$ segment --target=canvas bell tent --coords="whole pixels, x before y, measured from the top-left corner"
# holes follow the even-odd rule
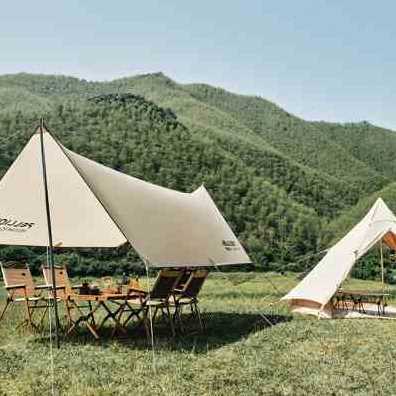
[[[52,252],[52,246],[67,247],[116,247],[128,241],[148,266],[159,267],[190,267],[250,263],[250,259],[216,206],[204,186],[191,193],[184,193],[161,187],[121,173],[79,155],[65,148],[46,130],[43,121],[0,182],[0,244],[34,246],[48,246]]]
[[[309,274],[293,289],[285,296],[281,300],[289,301],[292,311],[302,313],[319,315],[321,317],[332,317],[332,311],[330,301],[348,275],[356,262],[373,247],[378,243],[382,242],[389,246],[391,249],[396,250],[396,217],[380,197],[363,219],[338,242],[334,246],[329,249],[327,253]]]

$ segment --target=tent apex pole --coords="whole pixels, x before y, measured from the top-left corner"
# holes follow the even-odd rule
[[[60,347],[59,336],[59,320],[57,300],[55,270],[54,264],[52,231],[51,216],[49,201],[48,187],[47,174],[47,170],[45,156],[44,140],[43,136],[44,124],[44,120],[42,116],[40,119],[40,141],[41,151],[42,167],[43,181],[45,197],[45,202],[47,222],[48,234],[48,247],[49,259],[52,282],[52,295],[54,304],[55,328],[55,335],[56,345],[58,349]]]

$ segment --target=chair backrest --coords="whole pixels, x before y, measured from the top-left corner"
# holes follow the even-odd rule
[[[72,294],[72,290],[66,267],[67,266],[54,266],[55,274],[55,280],[57,289],[56,292],[56,296],[62,299]],[[45,280],[46,285],[53,285],[52,278],[52,272],[49,266],[42,265],[41,269]]]
[[[180,278],[183,274],[177,270],[161,270],[158,275],[156,280],[150,293],[150,298],[159,299],[167,299],[171,296],[174,289],[178,283]]]
[[[34,281],[29,268],[27,264],[24,264],[16,262],[10,262],[6,264],[0,263],[2,273],[4,281],[5,286],[25,285],[26,289],[26,296],[30,297],[34,296],[35,292],[35,288]],[[8,291],[8,295],[14,297],[24,297],[25,293],[24,289],[15,289]]]
[[[176,286],[176,290],[177,289],[183,290],[185,286],[189,280],[193,271],[192,269],[182,268],[184,269],[179,270],[177,270],[181,272],[181,275]]]
[[[209,271],[200,269],[201,270],[196,270],[192,272],[189,279],[185,285],[183,290],[182,291],[182,295],[191,298],[196,298],[198,295],[209,273]]]

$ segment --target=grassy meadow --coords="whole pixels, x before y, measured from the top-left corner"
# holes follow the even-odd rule
[[[52,377],[48,335],[31,334],[25,329],[14,330],[19,313],[17,309],[8,314],[0,324],[0,395],[50,395],[52,378],[55,384],[55,394],[64,395],[228,395],[299,395],[396,394],[396,347],[394,341],[396,334],[396,320],[322,320],[290,314],[285,305],[267,306],[271,302],[276,301],[298,281],[296,275],[260,274],[229,274],[212,273],[202,291],[200,304],[207,328],[205,334],[197,334],[190,325],[187,335],[171,340],[160,324],[155,327],[155,365],[151,349],[143,334],[132,335],[127,339],[112,339],[106,336],[98,343],[82,329],[80,334],[64,339],[60,350],[54,350],[55,373]],[[378,289],[380,284],[370,281],[351,280],[349,287]],[[0,306],[4,304],[4,293],[2,289]],[[267,323],[262,314],[273,323]]]

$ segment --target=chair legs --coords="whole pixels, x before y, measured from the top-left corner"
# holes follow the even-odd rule
[[[168,303],[163,305],[155,307],[154,313],[151,318],[151,321],[154,322],[156,317],[157,317],[158,312],[161,311],[161,316],[165,318],[168,323],[171,330],[172,337],[175,337],[176,333],[173,320],[172,317]],[[151,337],[151,325],[149,322],[149,316],[148,314],[150,310],[150,307],[146,307],[144,318],[146,328],[150,328],[150,329],[149,333]]]
[[[33,304],[34,305],[30,305],[28,300],[26,298],[25,303],[26,313],[27,323],[31,330],[32,331],[33,331],[38,328],[37,327],[33,322],[33,310],[37,304],[36,300]]]
[[[165,303],[162,305],[153,306],[145,305],[135,309],[127,303],[127,308],[122,311],[122,313],[129,313],[123,323],[124,328],[134,317],[136,320],[134,326],[136,328],[142,325],[144,326],[148,341],[151,337],[151,326],[150,321],[154,322],[160,312],[162,317],[164,317],[168,323],[173,337],[176,335],[175,327],[173,318],[168,304]]]
[[[194,317],[195,315],[198,321],[201,332],[205,331],[204,330],[204,323],[201,315],[200,310],[196,301],[195,301],[190,305],[193,307],[194,313]]]
[[[184,328],[182,318],[183,305],[179,304],[176,303],[175,308],[174,306],[173,322],[177,324],[182,334],[184,332]]]
[[[32,309],[33,311],[34,307],[30,306],[29,301],[25,300],[23,304],[25,309],[25,316],[24,320],[17,325],[16,328],[17,329],[24,326],[29,327],[31,331],[38,330],[38,328],[33,322],[32,315],[33,317]],[[12,301],[11,304],[13,303]]]
[[[203,319],[198,306],[198,301],[194,300],[193,300],[188,303],[181,304],[176,302],[174,309],[173,320],[174,323],[178,322],[177,323],[179,328],[182,334],[184,332],[184,328],[182,316],[183,312],[183,306],[187,306],[187,304],[190,308],[190,313],[191,317],[197,321],[201,332],[205,331],[205,327]]]
[[[147,318],[150,311],[150,309],[149,307],[145,307],[147,308],[143,310],[143,314],[142,321],[144,325],[147,339],[148,344],[153,336],[151,326]],[[152,317],[151,320],[152,322]],[[151,316],[151,313],[150,314]]]
[[[170,311],[170,310],[168,303],[165,307],[166,312],[166,316],[170,326],[172,334],[172,337],[175,337],[176,335],[174,324],[172,318]]]
[[[5,305],[0,314],[0,323],[4,318],[6,313],[13,305],[18,303],[23,304],[23,308],[25,312],[25,316],[23,320],[16,326],[16,330],[17,329],[24,326],[28,327],[32,331],[36,331],[42,329],[45,316],[48,311],[49,306],[47,301],[44,306],[39,304],[42,303],[42,300],[31,301],[28,299],[16,302],[8,298]],[[44,308],[44,312],[41,317],[39,321],[39,325],[35,324],[33,319],[35,311],[39,308]]]
[[[0,315],[0,323],[3,318],[7,309],[11,304],[11,302],[9,298],[8,297],[5,305]]]

